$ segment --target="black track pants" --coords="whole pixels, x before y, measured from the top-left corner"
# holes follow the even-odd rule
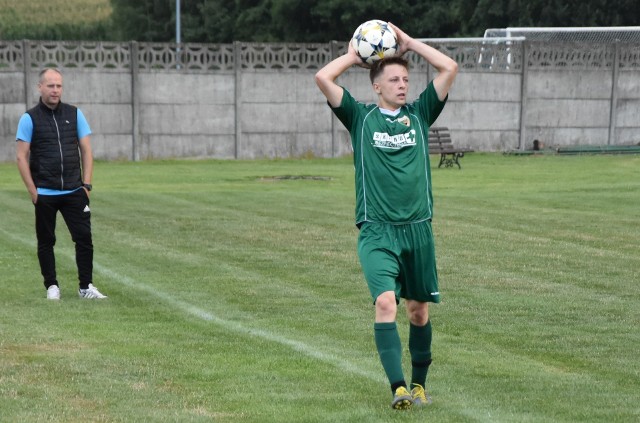
[[[69,194],[63,195],[39,195],[35,207],[35,219],[38,248],[37,252],[45,287],[58,283],[56,273],[56,268],[54,250],[56,239],[55,233],[57,212],[60,211],[68,228],[75,246],[79,282],[82,287],[92,282],[93,258],[93,248],[91,230],[91,213],[89,207],[89,199],[84,189],[79,189]]]

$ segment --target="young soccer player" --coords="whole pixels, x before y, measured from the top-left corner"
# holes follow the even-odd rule
[[[456,62],[433,48],[411,37],[390,23],[397,34],[399,46],[398,56],[376,61],[370,70],[370,79],[378,100],[377,104],[366,105],[355,100],[348,91],[336,83],[336,79],[354,65],[365,66],[350,43],[347,53],[324,66],[315,76],[316,82],[335,114],[349,131],[354,152],[356,203],[356,224],[359,228],[358,253],[365,278],[375,305],[374,337],[376,346],[393,394],[392,407],[398,409],[425,405],[430,401],[424,389],[431,358],[432,329],[427,304],[440,302],[431,222],[433,209],[430,166],[428,152],[428,130],[443,109],[458,69]],[[409,83],[408,62],[401,57],[407,51],[413,51],[430,63],[439,73],[414,102],[407,103]],[[410,323],[409,344],[412,365],[411,386],[407,387],[402,368],[402,347],[396,324],[396,317],[399,298],[404,298]]]

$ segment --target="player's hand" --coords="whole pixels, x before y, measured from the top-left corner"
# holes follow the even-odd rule
[[[361,67],[368,69],[372,66],[363,61],[357,53],[352,43],[350,41],[348,44],[348,50],[347,54],[351,56],[352,56],[355,65]]]
[[[398,50],[396,54],[398,56],[402,56],[406,51],[410,50],[410,44],[413,38],[408,35],[394,24],[388,21],[388,25],[393,29],[396,34],[398,45]]]

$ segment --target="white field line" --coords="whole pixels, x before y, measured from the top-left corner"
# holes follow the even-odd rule
[[[313,347],[303,342],[287,338],[269,331],[245,325],[230,320],[226,320],[194,305],[177,299],[173,296],[125,275],[120,274],[94,261],[94,270],[110,280],[110,282],[118,283],[132,289],[144,292],[161,300],[182,312],[219,326],[226,330],[232,331],[247,337],[257,337],[286,346],[313,359],[329,364],[355,375],[367,378],[380,383],[387,383],[382,376],[382,372],[372,372],[333,354],[323,352],[315,346]],[[12,240],[33,248],[35,253],[35,241],[18,236],[0,228],[0,232]],[[57,251],[57,256],[61,255],[74,262],[75,256],[65,252]]]

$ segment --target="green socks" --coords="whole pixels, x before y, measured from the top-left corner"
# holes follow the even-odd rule
[[[405,385],[402,367],[402,346],[395,321],[388,323],[374,323],[374,333],[376,346],[384,369],[390,383],[394,387],[401,385]],[[412,364],[412,374],[411,385],[418,384],[425,387],[428,370],[431,363],[431,356],[432,331],[431,320],[424,326],[415,326],[410,323],[409,344],[409,348]]]
[[[425,388],[428,368],[431,363],[432,328],[430,319],[425,326],[415,326],[410,323],[409,347],[412,363],[412,384],[418,384]]]
[[[401,362],[402,358],[402,348],[400,339],[395,321],[388,323],[374,323],[374,337],[379,356],[386,374],[391,385],[395,386],[399,384],[405,385]]]

